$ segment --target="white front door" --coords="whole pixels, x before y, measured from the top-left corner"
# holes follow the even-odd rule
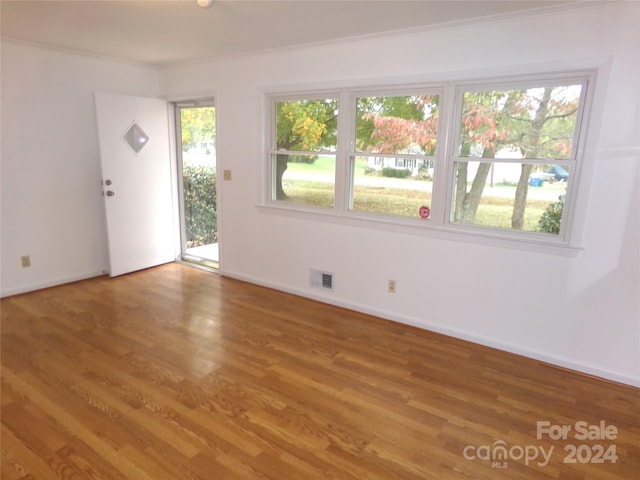
[[[175,246],[174,213],[168,115],[167,103],[163,100],[103,93],[96,93],[95,98],[100,148],[104,201],[106,214],[110,269],[109,276],[115,276],[173,261],[176,253]]]

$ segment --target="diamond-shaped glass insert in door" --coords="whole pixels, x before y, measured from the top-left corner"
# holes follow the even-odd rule
[[[124,133],[122,137],[127,144],[133,149],[135,153],[139,153],[149,140],[149,138],[139,125],[133,123],[129,129]]]

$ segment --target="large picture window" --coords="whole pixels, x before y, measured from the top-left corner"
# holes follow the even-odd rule
[[[469,82],[364,90],[342,89],[328,95],[310,94],[269,97],[269,179],[267,204],[304,211],[321,207],[325,212],[359,221],[374,220],[434,231],[460,232],[553,244],[569,244],[571,226],[581,164],[579,146],[584,140],[587,90],[593,74],[587,73],[503,80],[473,84]]]

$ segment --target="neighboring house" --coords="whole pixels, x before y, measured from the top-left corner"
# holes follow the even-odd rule
[[[378,172],[385,168],[391,168],[405,170],[407,169],[411,171],[410,176],[416,177],[420,175],[427,175],[432,178],[434,163],[432,159],[423,159],[392,157],[368,157],[367,166],[370,172]],[[413,145],[400,153],[404,153],[414,155],[419,155],[424,153],[419,145]]]
[[[409,159],[401,158],[379,157],[369,157],[367,167],[371,171],[380,171],[384,168],[407,169],[411,171],[410,176],[418,176],[421,174],[425,174],[432,177],[433,173],[433,161],[426,159]]]
[[[406,169],[411,171],[410,176],[417,177],[423,175],[433,178],[434,165],[434,161],[430,159],[422,159],[387,157],[369,157],[367,167],[370,172],[380,172],[383,168]],[[505,163],[494,163],[487,179],[487,185],[504,184],[517,184],[519,180],[521,172],[521,166],[517,164]],[[521,154],[519,152],[504,148],[496,153],[495,158],[520,158]],[[468,178],[474,178],[481,158],[478,154],[478,162],[473,162],[469,163]],[[532,172],[531,178],[536,178],[540,177],[546,180],[552,180],[554,175],[544,172]],[[421,153],[410,150],[416,150],[411,148],[405,153]]]

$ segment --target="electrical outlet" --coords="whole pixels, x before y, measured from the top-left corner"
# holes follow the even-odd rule
[[[22,256],[21,259],[21,263],[23,268],[26,268],[31,266],[30,256],[26,255],[28,256]]]
[[[223,170],[223,179],[226,181],[231,181],[232,179],[232,171],[230,170]]]
[[[388,292],[391,293],[396,293],[396,281],[392,279],[391,279],[389,280],[388,281]]]

